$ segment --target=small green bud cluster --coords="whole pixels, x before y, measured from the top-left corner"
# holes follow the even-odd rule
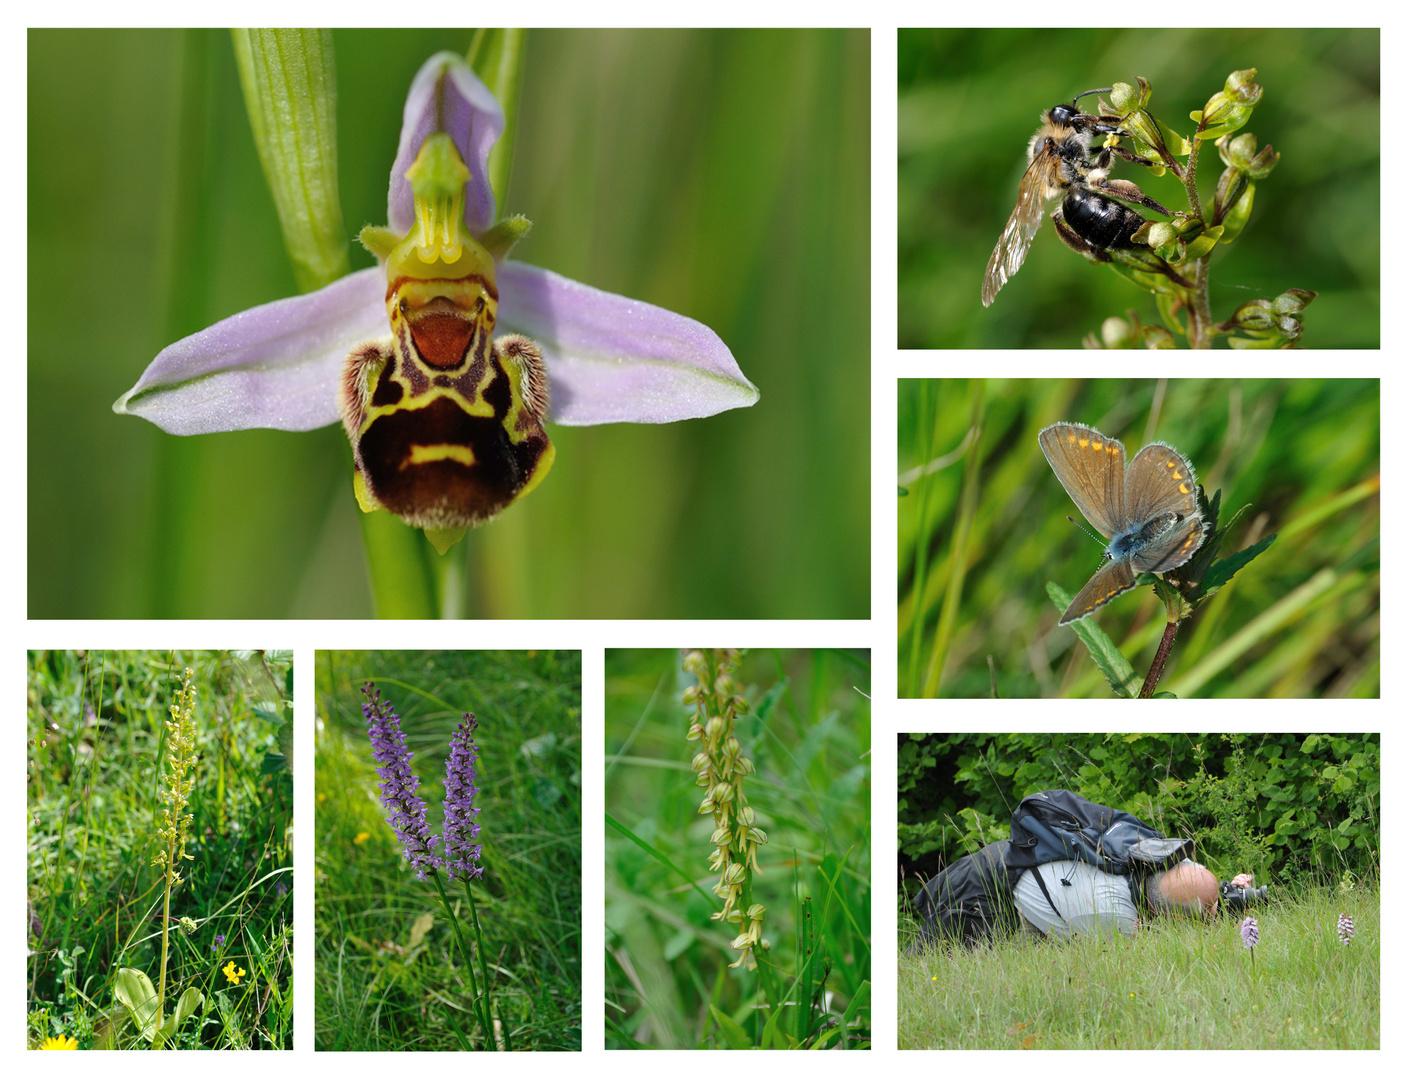
[[[711,918],[732,922],[741,930],[731,945],[742,953],[732,967],[746,963],[749,969],[757,968],[752,949],[767,946],[760,937],[765,906],[750,903],[751,875],[763,876],[757,860],[758,847],[767,842],[766,833],[756,825],[757,817],[742,791],[743,778],[756,771],[734,732],[735,717],[749,712],[749,703],[732,675],[741,661],[738,649],[690,650],[685,654],[683,668],[699,682],[684,691],[683,704],[695,707],[686,739],[701,742],[702,748],[692,759],[697,785],[706,791],[698,813],[713,815],[711,869],[721,876],[712,891],[724,901],[724,907]]]
[[[193,671],[187,667],[184,673],[184,683],[170,709],[172,719],[166,722],[167,736],[167,763],[166,786],[159,796],[165,808],[158,815],[157,832],[162,847],[153,857],[153,865],[163,867],[169,886],[173,887],[181,883],[179,868],[181,860],[194,858],[186,854],[185,847],[193,817],[186,810],[194,779],[188,775],[194,762],[195,744],[194,709],[195,693],[191,683]]]

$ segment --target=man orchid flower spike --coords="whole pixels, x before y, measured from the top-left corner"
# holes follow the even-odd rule
[[[443,51],[426,62],[412,81],[388,191],[388,227],[366,227],[359,239],[382,265],[348,275],[315,292],[243,311],[163,350],[113,410],[146,418],[171,434],[185,435],[263,427],[303,432],[342,420],[353,448],[355,494],[363,512],[389,511],[424,532],[442,554],[470,528],[484,523],[543,481],[555,457],[544,424],[669,423],[754,404],[759,396],[717,334],[692,319],[506,259],[530,223],[520,216],[499,222],[488,172],[489,153],[506,126],[502,107],[461,56]]]

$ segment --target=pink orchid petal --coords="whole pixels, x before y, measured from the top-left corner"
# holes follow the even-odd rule
[[[261,427],[304,432],[338,421],[337,388],[341,367],[353,345],[389,336],[384,298],[386,283],[383,270],[374,267],[349,275],[309,295],[275,301],[237,314],[163,349],[134,386],[114,406],[114,412],[145,418],[171,434],[188,435]]]
[[[551,383],[551,420],[564,425],[586,425],[621,422],[662,423],[707,416],[733,408],[751,406],[760,398],[757,388],[745,378],[728,348],[708,326],[662,308],[599,290],[536,267],[510,261],[499,266],[499,332],[522,332],[543,348]]]
[[[452,137],[471,173],[466,193],[465,218],[473,234],[478,235],[495,223],[496,205],[486,169],[489,152],[505,128],[502,106],[459,54],[441,51],[429,59],[415,76],[405,106],[397,155],[391,171],[388,204],[388,223],[397,233],[407,233],[415,222],[413,194],[405,176],[428,134],[443,130]]]

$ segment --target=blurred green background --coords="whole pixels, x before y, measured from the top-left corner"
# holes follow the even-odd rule
[[[1074,595],[1100,566],[1102,546],[1066,521],[1067,514],[1086,525],[1049,466],[1036,440],[1041,428],[1059,421],[1084,423],[1124,443],[1127,459],[1152,440],[1166,442],[1187,455],[1209,497],[1222,490],[1220,526],[1243,505],[1250,508],[1228,537],[1218,557],[1225,558],[1274,533],[1278,538],[1181,626],[1159,689],[1183,696],[1377,696],[1380,691],[1379,624],[1379,381],[1317,380],[899,381],[898,395],[899,480],[908,493],[898,499],[899,694],[916,697],[933,691],[936,627],[951,625],[936,692],[945,696],[1038,696],[1109,696],[1109,689],[1070,627],[1057,628],[1058,611],[1045,592],[1049,580]],[[1116,598],[1093,617],[1143,677],[1165,626],[1164,609],[1149,586]],[[971,524],[959,528],[966,475]],[[965,449],[965,433],[977,426],[981,433],[975,448]],[[925,460],[937,466],[922,479],[915,470]]]
[[[1083,91],[1146,77],[1153,85],[1152,114],[1186,136],[1194,129],[1188,112],[1200,108],[1234,70],[1256,67],[1264,95],[1245,129],[1283,155],[1276,169],[1258,185],[1252,217],[1242,237],[1213,256],[1210,295],[1214,320],[1222,321],[1241,303],[1299,287],[1320,293],[1305,315],[1304,347],[1379,347],[1380,227],[1380,34],[1378,29],[1260,29],[1251,30],[1143,29],[901,29],[898,38],[898,225],[899,347],[904,348],[1075,348],[1107,318],[1134,309],[1145,324],[1161,324],[1153,298],[1107,269],[1093,266],[1061,243],[1049,223],[1038,233],[1024,266],[985,311],[979,297],[984,269],[1012,209],[1026,161],[1026,147],[1043,111]],[[1188,208],[1181,186],[1170,174],[1158,179],[1140,166],[1120,162],[1113,171],[1171,209]],[[1200,158],[1200,193],[1208,201],[1223,167],[1215,151]]]
[[[479,616],[863,618],[869,614],[869,31],[531,31],[512,178],[502,210],[527,214],[535,226],[514,257],[697,318],[717,330],[763,395],[756,407],[674,425],[550,429],[559,450],[551,479],[494,523],[469,535],[468,613]],[[372,615],[345,434],[336,426],[308,434],[256,431],[180,439],[110,409],[164,345],[244,308],[297,293],[270,195],[260,170],[226,31],[37,31],[28,36],[29,342],[29,614],[34,617],[359,617]],[[411,76],[436,49],[467,50],[471,31],[336,31],[341,199],[349,238],[365,223],[384,223],[387,181]],[[55,308],[58,293],[79,298],[82,315]],[[354,245],[354,269],[374,262]]]

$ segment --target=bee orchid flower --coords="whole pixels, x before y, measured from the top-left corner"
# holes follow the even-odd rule
[[[145,418],[170,434],[189,435],[262,427],[303,432],[342,420],[353,446],[355,491],[363,511],[386,509],[425,532],[441,551],[536,486],[551,467],[554,451],[543,424],[669,423],[754,404],[759,396],[719,337],[701,322],[506,258],[529,225],[521,216],[498,222],[487,157],[505,127],[503,108],[462,57],[445,51],[430,58],[412,81],[389,187],[387,227],[364,228],[360,238],[381,265],[345,276],[315,292],[243,311],[162,350],[113,410]]]

